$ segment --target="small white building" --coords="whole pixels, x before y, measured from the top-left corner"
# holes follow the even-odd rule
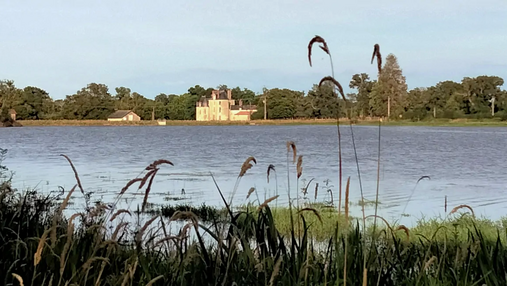
[[[110,121],[139,121],[142,119],[137,114],[130,110],[118,110],[109,116],[107,120]]]

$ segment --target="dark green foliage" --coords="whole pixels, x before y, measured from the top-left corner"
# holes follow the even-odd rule
[[[166,218],[170,218],[179,212],[191,212],[197,216],[201,221],[206,222],[211,222],[222,221],[227,213],[227,212],[221,209],[203,204],[201,206],[197,207],[187,204],[183,205],[179,204],[174,206],[170,205],[165,205],[159,208],[160,209],[153,210],[148,213],[153,214],[159,214]]]
[[[443,118],[449,119],[466,118],[480,119],[491,118],[491,107],[493,97],[495,104],[494,110],[496,118],[505,122],[507,107],[507,91],[501,89],[504,83],[502,78],[494,76],[465,77],[461,82],[443,81],[427,88],[415,88],[407,92],[401,69],[397,64],[397,58],[390,54],[383,68],[385,74],[381,76],[381,81],[371,80],[367,73],[354,74],[348,86],[357,92],[347,94],[349,103],[346,108],[341,99],[337,99],[331,88],[324,86],[319,90],[315,84],[307,93],[286,89],[264,89],[260,95],[248,89],[237,87],[231,89],[233,98],[239,103],[257,105],[257,112],[252,115],[252,119],[264,119],[264,99],[267,98],[267,119],[312,118],[335,118],[337,112],[343,117],[362,118],[387,116],[388,97],[391,102],[391,119],[409,119],[415,121]],[[103,84],[91,83],[74,94],[67,96],[65,100],[54,100],[42,89],[30,86],[20,89],[15,86],[13,81],[0,81],[0,118],[8,118],[8,110],[15,109],[19,120],[28,119],[104,119],[115,110],[124,109],[133,110],[144,120],[159,119],[182,120],[195,120],[195,104],[201,97],[210,98],[213,88],[205,88],[199,85],[189,88],[188,92],[180,95],[160,93],[152,100],[125,87],[115,87],[116,95],[110,95],[107,86]],[[226,89],[228,85],[221,85],[216,88]]]
[[[114,102],[112,97],[109,93],[107,85],[92,83],[80,90],[75,94],[67,96],[62,107],[61,116],[65,119],[106,119],[114,110]]]

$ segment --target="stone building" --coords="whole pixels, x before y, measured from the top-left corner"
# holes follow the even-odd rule
[[[196,104],[196,121],[249,121],[253,113],[257,111],[256,106],[254,105],[243,105],[242,100],[239,100],[238,105],[232,98],[232,93],[230,89],[226,90],[213,90],[212,93],[211,98],[201,98]]]

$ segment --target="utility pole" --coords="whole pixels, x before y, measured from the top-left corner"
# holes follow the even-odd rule
[[[495,102],[495,97],[493,96],[491,100],[492,104],[491,108],[492,116],[494,116],[494,112],[495,104],[494,106]]]
[[[151,120],[154,121],[155,119],[155,108],[153,105],[152,110],[152,116]]]
[[[264,120],[267,120],[267,94],[265,90],[264,91],[264,97],[263,101],[264,105]]]
[[[388,116],[388,120],[390,117],[390,96],[388,96],[388,111],[387,109]]]

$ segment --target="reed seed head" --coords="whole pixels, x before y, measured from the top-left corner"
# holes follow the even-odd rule
[[[69,163],[73,171],[77,182],[81,192],[82,192],[83,196],[85,194],[84,191],[83,186],[82,188],[81,182],[76,169],[70,158],[66,155],[62,154],[59,155],[62,156],[69,162]]]
[[[379,75],[381,73],[382,65],[382,58],[380,52],[380,48],[379,44],[375,44],[374,46],[374,50],[372,55],[371,64],[373,64],[373,61],[375,57],[377,57],[377,61],[378,71]]]
[[[346,103],[347,101],[347,100],[344,94],[343,88],[339,82],[334,78],[331,76],[327,76],[323,78],[322,78],[320,82],[319,83],[319,88],[321,88],[322,84],[326,82],[332,82],[337,88],[342,98]]]
[[[308,58],[310,66],[312,66],[312,64],[311,57],[313,44],[317,43],[321,43],[323,45],[319,46],[326,54],[330,55],[329,49],[325,40],[321,37],[317,35],[315,37],[311,39],[308,45]]]
[[[167,164],[173,166],[175,165],[171,162],[171,161],[163,159],[160,159],[155,161],[148,166],[147,165],[146,170],[152,170],[156,169],[157,166],[163,164]]]
[[[123,187],[120,193],[120,195],[124,194],[130,186],[137,182],[140,182],[144,179],[142,178],[136,178],[131,180],[124,186],[126,187]]]
[[[448,214],[452,214],[455,213],[460,209],[464,208],[468,208],[474,217],[475,217],[474,211],[473,211],[472,207],[468,206],[470,205],[463,204],[458,206],[457,206],[451,210],[452,211]]]
[[[246,198],[248,199],[250,196],[255,190],[254,186],[253,188],[252,186],[249,190]]]
[[[160,216],[154,216],[154,217],[147,221],[142,228],[141,228],[136,236],[136,240],[139,242],[140,242],[144,233],[151,223],[152,223]]]
[[[407,237],[407,240],[411,239],[410,238],[410,233],[408,228],[404,225],[401,225],[396,228],[397,232],[399,230],[403,230],[405,233]]]
[[[84,270],[90,269],[92,263],[97,261],[101,261],[106,263],[109,264],[109,259],[102,257],[93,257],[89,259],[88,259],[82,266]]]
[[[118,225],[113,233],[112,238],[114,240],[116,240],[120,230],[127,226],[128,224],[127,222],[123,222]]]
[[[153,175],[157,172],[158,172],[159,169],[157,168],[153,168],[155,169],[150,169],[150,171],[146,173],[147,174],[143,177],[139,186],[138,189],[141,189],[152,175]]]
[[[268,167],[267,172],[267,181],[269,185],[269,180],[270,174],[271,172],[275,172],[275,166],[272,164],[271,163]]]
[[[293,157],[293,163],[297,162],[296,161],[297,155],[297,149],[295,143],[292,141],[287,141],[287,150],[288,154],[292,149]]]
[[[316,209],[312,208],[305,208],[301,209],[298,213],[307,212],[311,212],[317,217],[321,224],[323,223],[322,219],[319,213]]]
[[[268,204],[279,197],[279,195],[275,195],[277,196],[274,196],[270,198],[269,198],[262,203],[258,208],[258,210],[260,210],[266,207],[267,205],[268,207]]]
[[[364,217],[367,218],[377,218],[383,221],[390,230],[393,231],[392,227],[390,225],[386,219],[381,216],[377,215],[371,215]]]
[[[148,202],[148,198],[151,188],[153,181],[159,169],[158,168],[154,170],[154,171],[150,177],[148,185],[145,191],[145,195],[143,201],[142,208],[142,212],[146,211],[145,210],[145,208]]]
[[[59,209],[59,213],[60,215],[67,206],[71,196],[75,189],[76,189],[77,185],[74,185],[74,186],[69,192],[64,200],[61,204]]]
[[[304,156],[300,155],[298,158],[297,163],[297,178],[299,179],[301,177],[302,173],[302,168],[303,170],[302,165],[303,160],[302,157]]]
[[[47,237],[54,227],[54,226],[45,231],[39,241],[37,249],[35,254],[34,255],[34,266],[36,266],[40,263],[41,259],[42,252],[44,248],[46,241]]]
[[[119,210],[111,217],[110,221],[112,221],[117,218],[117,217],[123,213],[127,213],[130,217],[131,216],[131,212],[129,210],[125,209],[121,209]]]
[[[247,171],[248,170],[254,166],[250,163],[253,162],[255,164],[257,163],[255,158],[251,156],[247,158],[242,165],[240,172],[239,177],[241,177],[245,175]]]

